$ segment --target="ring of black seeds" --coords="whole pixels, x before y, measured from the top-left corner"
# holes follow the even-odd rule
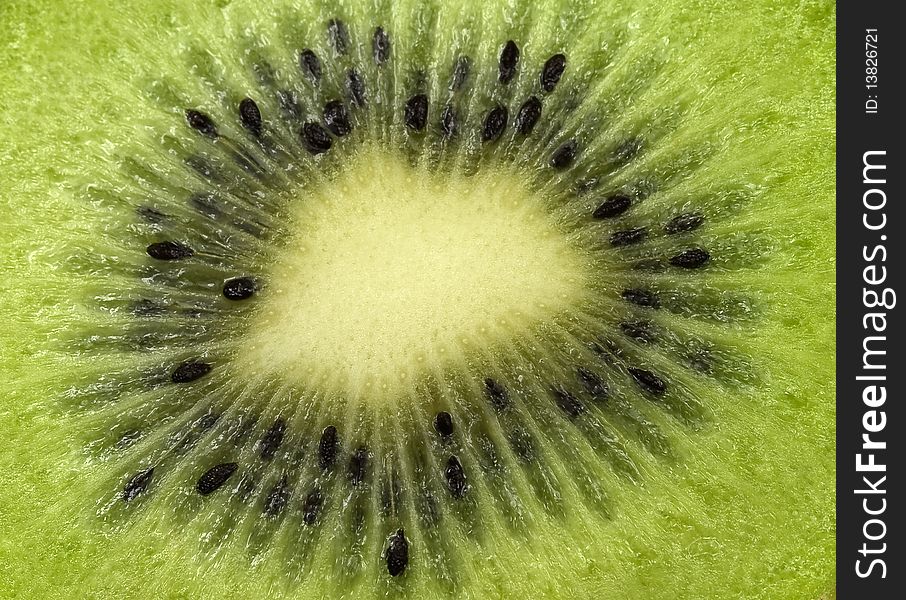
[[[232,452],[255,443],[252,461],[273,466],[273,476],[264,479],[250,465],[223,458],[191,476],[196,495],[209,497],[230,484],[244,500],[256,492],[261,513],[272,519],[296,510],[304,527],[315,527],[337,509],[337,480],[352,499],[373,487],[390,533],[382,550],[388,576],[401,577],[414,557],[400,520],[401,510],[415,509],[418,521],[436,526],[451,502],[460,508],[474,501],[473,482],[493,471],[503,449],[486,434],[475,434],[469,421],[453,408],[432,413],[421,425],[433,430],[432,445],[440,455],[434,463],[418,462],[422,489],[411,494],[398,464],[392,465],[372,447],[351,438],[345,447],[336,424],[327,424],[310,439],[293,441],[289,416],[267,420],[251,414],[224,438]],[[345,22],[334,18],[321,30],[327,44],[296,51],[294,73],[303,82],[276,89],[274,73],[263,67],[259,78],[267,95],[239,93],[231,117],[245,135],[232,137],[233,128],[218,114],[183,106],[181,124],[201,146],[224,148],[247,182],[264,183],[260,165],[248,148],[266,149],[280,118],[290,125],[296,144],[308,154],[328,159],[338,145],[352,142],[353,121],[360,128],[370,90],[378,104],[380,88],[366,89],[367,65],[357,64],[349,49],[355,46]],[[515,111],[512,126],[520,144],[550,134],[541,163],[568,177],[590,149],[579,143],[585,137],[551,127],[559,117],[555,91],[563,78],[570,76],[566,53],[524,57],[516,40],[507,40],[496,57],[497,81],[501,88],[513,82],[524,64],[545,60],[539,72],[529,73],[537,94],[504,100],[499,95],[481,114],[469,115],[469,84],[477,79],[470,56],[458,54],[441,80],[450,92],[440,99],[425,93],[427,73],[417,76],[402,105],[393,107],[407,130],[449,139],[457,135],[477,135],[490,151],[508,129],[511,105]],[[585,341],[595,361],[575,365],[557,381],[549,381],[533,401],[546,406],[576,428],[620,397],[606,373],[620,375],[653,403],[667,406],[674,388],[666,375],[637,363],[625,349],[662,344],[666,334],[647,317],[672,309],[670,296],[637,281],[628,281],[615,291],[625,309],[636,312],[612,323],[612,336]],[[671,236],[673,252],[653,257],[637,257],[625,263],[637,271],[694,270],[710,265],[712,258],[708,249],[688,243],[688,234],[705,224],[705,213],[687,209],[649,227],[622,221],[645,201],[644,186],[628,186],[622,191],[597,189],[608,173],[593,172],[572,183],[589,224],[612,253],[630,252],[658,236]],[[487,410],[505,429],[502,438],[525,468],[542,468],[547,442],[519,421],[530,409],[510,375],[486,375],[474,381]],[[179,201],[208,221],[247,232],[257,231],[256,219],[238,215],[230,196],[249,198],[248,190],[230,184],[230,170],[210,155],[200,151],[182,159],[182,167],[211,184],[206,191],[184,191]],[[202,238],[145,240],[144,252],[154,268],[177,268],[208,259]],[[204,380],[220,362],[200,356],[174,359],[163,371],[148,376],[157,385],[173,385],[188,393],[205,385]],[[118,501],[133,507],[166,483],[165,461],[147,461],[117,484]],[[363,31],[366,59],[390,74],[394,57],[391,33],[380,24]],[[204,315],[207,306],[174,303],[165,298],[138,298],[131,301],[133,315],[159,318],[171,313]],[[221,412],[196,415],[173,444],[174,452],[186,452],[211,432],[221,429]],[[213,283],[235,309],[260,291],[255,276],[239,275]],[[648,140],[631,136],[617,145],[603,163],[613,170],[634,160]],[[305,456],[306,451],[319,468],[317,477],[302,480],[287,464],[293,454]],[[176,214],[141,205],[135,213],[156,232]],[[302,89],[316,91],[329,80],[336,81],[335,97],[304,106]],[[711,356],[699,348],[697,354],[686,348],[685,359],[704,372]],[[122,433],[123,448],[142,434],[138,429]],[[483,455],[476,458],[461,450],[472,441]],[[350,521],[360,530],[366,517],[360,509]],[[278,114],[263,114],[275,99]],[[426,483],[433,476],[436,493]],[[345,56],[342,68],[334,60]]]

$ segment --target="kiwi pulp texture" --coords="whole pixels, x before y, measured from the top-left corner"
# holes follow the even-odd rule
[[[305,596],[320,589],[381,594],[448,590],[474,595],[615,592],[634,597],[682,596],[815,597],[829,586],[831,525],[802,516],[829,513],[830,496],[791,476],[806,463],[781,452],[791,435],[808,449],[816,484],[829,481],[828,409],[804,391],[831,379],[814,365],[828,355],[827,306],[804,310],[814,290],[828,291],[828,216],[799,198],[828,185],[821,176],[777,161],[779,129],[824,165],[828,146],[785,120],[826,88],[825,70],[805,77],[802,95],[773,106],[753,103],[716,46],[739,45],[771,7],[752,7],[752,17],[717,35],[731,16],[704,4],[693,23],[642,8],[544,4],[536,8],[475,7],[462,13],[420,3],[314,9],[310,13],[237,5],[190,16],[172,6],[131,25],[97,8],[80,17],[110,20],[116,33],[92,46],[92,57],[141,69],[145,84],[115,84],[95,65],[76,86],[100,111],[39,96],[31,130],[4,159],[19,197],[32,199],[3,241],[8,256],[20,257],[13,297],[40,316],[3,335],[16,388],[11,405],[26,424],[3,417],[23,449],[3,454],[7,472],[30,483],[9,517],[21,529],[34,506],[61,530],[42,529],[43,551],[10,531],[12,565],[34,555],[43,567],[35,585],[50,597],[77,589],[132,595],[153,581],[173,595],[211,589]],[[794,39],[823,32],[832,10],[805,4]],[[33,161],[41,132],[71,149],[86,141],[92,150]],[[46,40],[42,67],[60,81],[67,76],[52,64],[80,65]],[[775,57],[757,70],[755,91],[767,94],[781,70]],[[703,45],[694,63],[663,32]],[[42,353],[13,342],[44,335],[53,343]],[[188,60],[163,58],[171,35]],[[481,207],[485,231],[470,222],[469,201]],[[61,39],[79,39],[60,13]],[[117,46],[134,26],[139,47]],[[405,273],[417,273],[417,286],[397,283]],[[791,341],[805,358],[790,366]],[[324,311],[316,320],[292,306]],[[67,565],[100,563],[91,573]],[[287,336],[285,323],[309,337]],[[820,549],[807,557],[805,539]]]

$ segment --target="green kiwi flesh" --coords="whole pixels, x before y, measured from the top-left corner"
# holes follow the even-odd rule
[[[8,443],[0,455],[0,552],[2,597],[203,597],[414,597],[819,598],[833,589],[833,4],[759,2],[740,10],[714,3],[319,3],[303,8],[271,1],[188,7],[163,1],[149,11],[90,2],[79,9],[41,4],[0,9],[7,24],[0,71],[5,195],[0,236],[5,281],[2,373],[11,386],[0,419]]]

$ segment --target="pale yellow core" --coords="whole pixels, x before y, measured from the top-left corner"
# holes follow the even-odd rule
[[[468,358],[465,346],[480,348],[519,336],[571,306],[585,289],[586,270],[578,252],[554,226],[539,200],[515,173],[451,177],[416,168],[375,150],[362,152],[331,181],[313,186],[317,190],[298,199],[293,238],[282,248],[258,300],[261,304],[248,333],[252,339],[239,359],[257,374],[292,380],[315,389],[355,396],[388,396],[426,370],[450,360]]]

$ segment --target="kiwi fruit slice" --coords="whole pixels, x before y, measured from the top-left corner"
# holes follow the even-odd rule
[[[284,597],[821,598],[834,592],[833,3],[611,2],[313,2],[258,2],[5,4],[0,94],[2,135],[3,373],[0,546],[2,597]]]

